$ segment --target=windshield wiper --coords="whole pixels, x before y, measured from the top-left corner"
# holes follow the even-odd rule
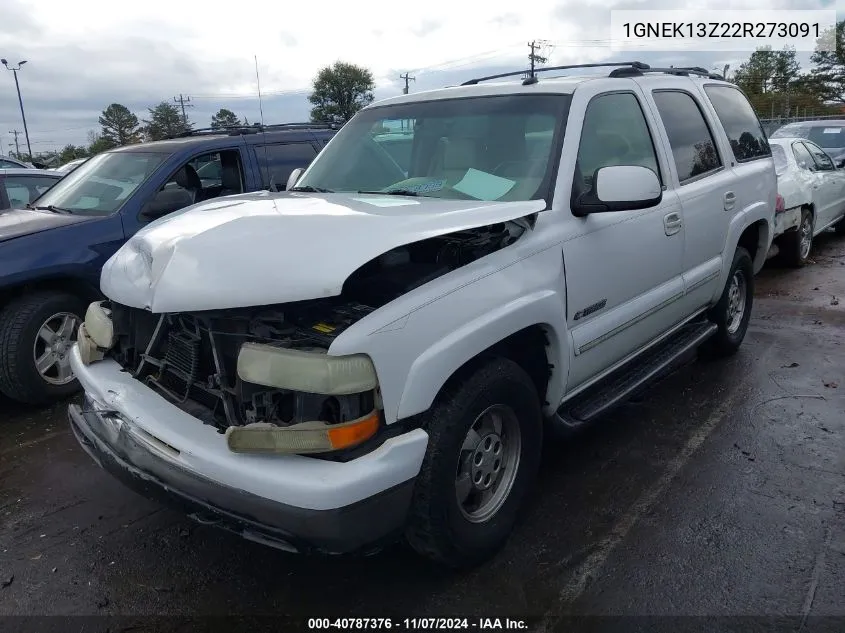
[[[358,193],[361,194],[369,194],[392,195],[396,195],[417,197],[421,194],[415,191],[407,189],[392,189],[394,190],[379,191],[375,191],[359,190]]]
[[[72,214],[74,211],[53,205],[48,205],[46,206],[37,206],[31,207],[37,210],[46,210],[55,213],[68,214]]]
[[[295,191],[317,193],[333,193],[333,190],[323,188],[315,187],[308,185],[307,186],[293,187],[287,191]]]

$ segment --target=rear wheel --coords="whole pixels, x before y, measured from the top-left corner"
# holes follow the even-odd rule
[[[494,555],[505,543],[517,519],[522,502],[538,472],[542,442],[542,418],[540,404],[534,384],[522,368],[508,359],[497,358],[488,361],[469,377],[440,397],[428,415],[429,446],[417,479],[406,536],[413,548],[422,555],[451,567],[467,567],[479,564]]]
[[[750,255],[745,248],[738,247],[734,255],[728,279],[719,302],[709,313],[709,319],[718,326],[717,333],[704,344],[703,351],[712,356],[728,356],[734,354],[739,348],[746,334],[752,311],[754,286],[753,265]]]
[[[11,302],[0,312],[0,391],[13,400],[29,404],[44,404],[70,395],[80,388],[70,368],[70,353],[86,305],[81,299],[65,293],[46,291],[26,295]]]
[[[808,209],[803,209],[799,226],[796,230],[786,234],[781,239],[781,245],[784,259],[788,265],[795,267],[800,267],[807,263],[812,246],[814,221],[812,212]]]

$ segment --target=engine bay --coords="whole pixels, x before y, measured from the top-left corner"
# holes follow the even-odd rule
[[[513,243],[525,229],[520,223],[510,222],[432,238],[396,248],[365,264],[347,278],[340,296],[285,304],[189,313],[154,314],[112,302],[110,306],[117,343],[109,354],[129,372],[185,411],[223,432],[229,427],[262,422],[283,426],[314,420],[333,424],[349,421],[371,412],[380,399],[377,391],[338,397],[276,389],[244,382],[237,375],[237,359],[242,344],[249,342],[301,350],[326,350],[342,332],[380,307],[426,283]]]

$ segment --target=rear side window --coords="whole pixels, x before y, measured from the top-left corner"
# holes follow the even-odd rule
[[[810,142],[803,143],[811,155],[818,169],[824,171],[831,171],[835,170],[835,165],[829,156],[820,148],[816,145]]]
[[[801,169],[810,170],[815,170],[815,162],[804,144],[800,142],[795,142],[792,146],[796,162]]]
[[[293,170],[297,168],[306,168],[317,154],[317,150],[308,142],[299,142],[295,143],[282,143],[254,146],[255,155],[258,162],[264,188],[271,188],[280,191],[286,187],[288,178]]]
[[[679,179],[681,183],[718,169],[722,164],[711,132],[697,103],[690,94],[679,91],[656,91],[653,96],[668,136],[674,157]]]
[[[705,87],[705,91],[713,106],[728,137],[734,156],[738,162],[742,162],[770,156],[771,150],[764,131],[751,105],[740,90],[729,86],[712,85]]]

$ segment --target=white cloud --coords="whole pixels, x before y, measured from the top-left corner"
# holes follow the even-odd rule
[[[511,0],[429,0],[415,5],[390,3],[385,0],[325,1],[316,6],[241,0],[235,3],[146,0],[120,9],[108,8],[101,0],[43,1],[3,0],[0,57],[29,60],[20,76],[34,152],[69,142],[84,143],[87,129],[97,129],[97,114],[110,102],[124,103],[143,118],[147,107],[181,93],[193,96],[191,117],[205,125],[212,111],[225,106],[257,119],[254,54],[258,56],[266,119],[287,120],[308,116],[307,91],[317,69],[340,59],[370,67],[376,78],[379,97],[400,91],[399,73],[409,71],[417,77],[413,90],[453,83],[487,68],[508,69],[524,65],[528,40],[540,38],[552,41],[551,63],[600,61],[612,56],[609,47],[609,8],[748,7],[788,8],[796,0],[749,0],[716,3],[699,0],[602,0],[533,0],[522,5]],[[22,127],[11,73],[2,72],[0,80],[7,82],[0,92],[0,153],[8,152],[8,130]],[[826,4],[828,0],[806,0],[804,8]],[[711,55],[713,62],[725,63],[726,54]]]

